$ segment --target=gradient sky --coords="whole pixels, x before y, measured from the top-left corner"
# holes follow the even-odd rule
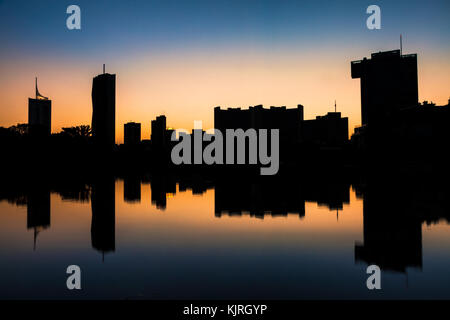
[[[116,110],[117,142],[123,141],[123,124],[128,121],[142,122],[144,139],[149,138],[151,120],[160,114],[165,114],[171,127],[192,129],[194,120],[203,120],[205,130],[213,126],[213,106],[245,107],[258,104],[293,107],[300,103],[305,106],[305,118],[309,119],[333,110],[336,98],[338,110],[349,117],[350,132],[360,121],[360,96],[359,81],[350,77],[350,61],[360,59],[372,52],[399,49],[399,35],[403,33],[403,52],[418,54],[419,81],[419,99],[445,104],[450,96],[450,1],[267,1],[91,1],[4,1],[0,0],[0,127],[27,122],[27,99],[34,96],[34,77],[38,76],[40,93],[52,99],[52,132],[58,132],[61,127],[91,123],[91,97],[92,78],[101,72],[103,62],[108,72],[117,74]],[[365,10],[371,3],[381,6],[382,30],[367,30]],[[81,7],[81,30],[67,30],[66,25],[66,7],[75,3]]]

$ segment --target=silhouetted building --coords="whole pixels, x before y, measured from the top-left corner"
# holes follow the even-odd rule
[[[92,97],[93,110],[92,117],[92,133],[95,143],[103,145],[115,145],[115,97],[116,75],[107,73],[103,73],[93,78]]]
[[[264,109],[262,105],[258,105],[247,109],[235,108],[221,109],[219,106],[214,108],[214,128],[221,130],[222,134],[225,134],[225,129],[241,129],[246,130],[251,128],[258,129],[280,129],[280,144],[288,142],[298,142],[300,135],[300,127],[303,120],[303,114],[304,110],[302,105],[298,105],[297,108],[288,109],[284,106],[280,107],[271,106],[270,109]]]
[[[125,124],[124,125],[124,141],[125,145],[132,145],[139,144],[141,140],[141,123],[130,122]]]
[[[418,83],[417,54],[402,55],[399,50],[385,52],[373,53],[371,58],[351,62],[351,69],[352,78],[361,78],[361,102],[362,126],[356,129],[351,142],[357,149],[368,152],[369,156],[367,160],[372,161],[378,165],[382,162],[392,164],[396,162],[402,165],[415,165],[421,163],[433,163],[433,158],[442,159],[446,152],[443,146],[447,144],[450,138],[447,128],[449,120],[449,105],[440,107],[425,101],[422,105],[418,101]]]
[[[343,146],[348,140],[348,117],[342,118],[340,112],[330,112],[324,116],[317,116],[316,119],[310,120],[305,120],[302,125],[302,142],[323,146]]]
[[[48,98],[41,95],[38,90],[37,83],[37,77],[36,80],[36,95],[35,99],[29,97],[28,112],[28,122],[31,135],[32,134],[39,134],[50,135],[51,131],[51,102]]]
[[[163,115],[159,115],[156,119],[151,121],[151,141],[153,146],[159,148],[163,148],[166,144],[166,117]]]
[[[435,152],[443,149],[444,145],[448,144],[449,138],[449,132],[448,127],[450,111],[450,105],[442,106],[437,106],[433,103],[426,102],[407,108],[403,108],[393,119],[392,123],[391,140],[394,140],[397,144],[408,145],[412,148],[431,148]]]
[[[284,106],[280,107],[271,106],[268,110],[261,105],[251,106],[247,109],[235,108],[221,109],[219,106],[214,108],[214,128],[220,130],[223,136],[223,144],[227,145],[226,129],[241,129],[245,131],[249,129],[268,129],[268,140],[270,140],[270,129],[279,129],[279,144],[280,162],[282,163],[284,160],[293,158],[292,154],[296,152],[296,147],[300,140],[301,128],[303,117],[303,106],[299,104],[296,108],[288,109]],[[235,142],[234,147],[234,163],[237,163],[237,145]],[[246,143],[246,154],[245,163],[248,163],[249,155],[248,143]],[[226,150],[224,150],[224,160],[226,157]],[[269,144],[268,148],[270,153],[271,148]]]
[[[102,252],[103,254],[110,251],[115,251],[115,182],[113,178],[106,177],[99,180],[92,185],[91,205],[92,211],[91,236],[92,246],[93,248]]]
[[[351,74],[352,78],[361,78],[361,105],[362,125],[370,124],[372,126],[382,126],[385,118],[404,107],[417,106],[418,99],[417,54],[402,55],[399,49],[385,52],[371,53],[371,59],[365,59],[351,62]]]

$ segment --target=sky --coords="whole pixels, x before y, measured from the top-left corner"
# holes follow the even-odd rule
[[[149,139],[151,122],[158,115],[165,113],[169,127],[192,130],[195,120],[202,120],[204,129],[213,128],[213,110],[214,106],[247,108],[254,105],[295,107],[298,103],[305,106],[305,120],[334,110],[334,100],[342,115],[349,118],[349,131],[360,124],[360,79],[350,79],[350,61],[370,57],[371,52],[399,49],[399,35],[403,34],[403,53],[418,53],[419,101],[428,100],[444,106],[450,97],[450,4],[449,0],[435,1],[244,1],[169,1],[110,0],[80,1],[40,1],[0,0],[0,126],[9,126],[27,122],[28,97],[34,97],[34,78],[38,76],[39,92],[52,100],[52,132],[58,132],[64,127],[91,123],[92,108],[91,95],[93,77],[102,72],[103,62],[107,72],[116,74],[116,141],[123,142],[123,124],[129,121],[142,122],[142,139]],[[376,3],[381,9],[381,30],[369,30],[366,26],[366,7]],[[66,8],[73,3],[81,8],[81,30],[69,30],[66,26]]]

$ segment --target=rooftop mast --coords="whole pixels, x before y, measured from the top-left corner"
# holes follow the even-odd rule
[[[402,55],[402,36],[400,33],[400,55]]]
[[[37,81],[37,77],[35,77],[35,95],[36,95],[35,99],[48,100],[48,98],[40,94],[38,90]]]

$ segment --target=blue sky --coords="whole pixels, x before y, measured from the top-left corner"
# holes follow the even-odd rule
[[[356,42],[369,48],[398,43],[399,34],[404,33],[405,41],[424,44],[436,50],[448,50],[450,41],[449,15],[450,1],[241,1],[120,1],[114,0],[104,1],[24,1],[0,1],[0,38],[3,44],[2,55],[34,50],[41,54],[83,55],[102,54],[106,51],[115,56],[146,48],[161,51],[183,49],[202,49],[228,47],[251,46],[263,49],[275,46],[288,48],[294,46],[309,48],[324,47],[332,51],[332,46],[352,46]],[[382,14],[382,32],[372,31],[365,29],[366,9],[369,4],[379,4]],[[72,31],[65,28],[66,9],[69,4],[80,5],[82,16],[82,31]]]

